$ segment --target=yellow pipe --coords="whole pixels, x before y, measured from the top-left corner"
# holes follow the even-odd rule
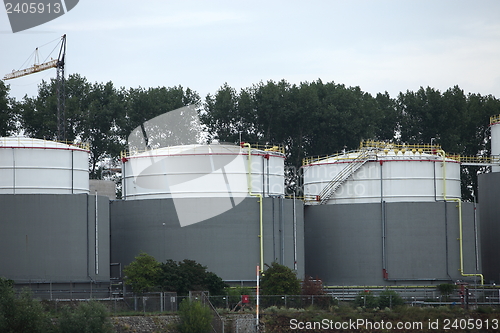
[[[467,277],[476,276],[480,277],[482,286],[484,283],[484,278],[482,274],[474,273],[468,274],[470,273],[464,273],[463,254],[463,230],[462,207],[462,202],[460,198],[447,198],[446,185],[446,154],[444,150],[440,149],[436,153],[441,155],[443,160],[442,165],[443,163],[443,195],[444,201],[450,201],[458,203],[459,221],[459,246],[460,266],[459,270],[462,276]]]
[[[244,146],[248,147],[248,171],[247,178],[248,192],[250,196],[259,197],[259,211],[260,229],[260,233],[258,237],[260,238],[260,271],[263,272],[264,262],[264,254],[263,231],[263,198],[262,194],[252,193],[251,176],[251,145],[248,143],[243,143],[243,147]]]

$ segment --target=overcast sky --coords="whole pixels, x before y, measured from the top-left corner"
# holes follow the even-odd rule
[[[214,94],[225,82],[237,89],[248,87],[261,81],[284,79],[292,83],[321,79],[360,88],[372,94],[387,91],[394,98],[400,92],[429,86],[444,91],[455,84],[468,92],[500,97],[500,0],[330,0],[288,1],[146,0],[81,0],[76,7],[57,19],[23,32],[12,34],[6,11],[0,7],[0,77],[22,66],[36,48],[67,34],[66,74],[78,73],[91,82],[112,82],[118,87],[151,87],[180,85],[196,90],[203,98],[209,93]],[[38,82],[55,77],[55,68],[44,72],[5,82],[11,86],[11,96],[20,99],[25,95],[36,95]],[[55,42],[39,48],[42,62],[56,46]]]

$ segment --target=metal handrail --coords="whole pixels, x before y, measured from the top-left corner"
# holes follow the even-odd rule
[[[465,156],[457,154],[455,155],[447,155],[446,157],[450,159],[455,160],[462,163],[469,163],[488,164],[496,164],[500,163],[500,156]]]
[[[496,116],[491,116],[490,119],[490,125],[497,123],[499,123],[500,121],[500,115],[494,115]]]
[[[13,142],[17,143],[18,147],[39,148],[52,148],[51,144],[57,143],[71,146],[85,150],[90,151],[90,143],[86,142],[61,141],[24,137],[5,137],[0,139],[0,147],[4,147],[6,146],[11,147]],[[40,142],[43,142],[43,145],[40,145]]]
[[[400,144],[389,142],[370,140],[366,140],[360,142],[360,148],[366,147],[367,148],[391,149],[396,149],[401,150],[403,149],[408,150],[412,150],[414,149],[418,151],[419,149],[423,152],[433,152],[436,150],[441,149],[441,145],[431,144]]]
[[[338,152],[338,153],[328,155],[307,157],[303,159],[303,166],[324,161],[333,158],[337,160],[344,159],[352,160],[354,158],[348,157],[349,154],[354,153],[359,153],[359,150],[367,149],[374,150],[382,151],[386,153],[390,151],[400,152],[404,153],[407,151],[413,152],[415,154],[419,154],[426,153],[435,154],[436,151],[441,149],[441,145],[429,144],[398,144],[389,142],[370,140],[366,140],[360,142],[360,149],[356,150]]]
[[[159,149],[166,150],[168,154],[171,149],[177,149],[178,146],[169,146],[165,147],[160,147],[148,149],[140,149],[142,150],[135,149],[131,151],[129,150],[121,151],[120,156],[122,158],[126,158],[147,152],[152,151]],[[285,149],[283,145],[265,144],[251,144],[252,150],[259,150],[267,152],[274,152],[278,153],[285,154]],[[242,145],[230,144],[237,149],[238,147],[242,148],[244,143],[240,144]],[[208,145],[200,144],[199,147],[205,147]],[[224,145],[223,143],[219,145]]]

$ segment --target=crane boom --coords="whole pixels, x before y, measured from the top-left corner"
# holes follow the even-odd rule
[[[58,60],[57,59],[53,59],[53,60],[40,64],[35,64],[31,67],[25,69],[14,71],[11,73],[9,73],[4,76],[4,80],[7,80],[17,78],[35,73],[46,70],[52,68],[56,68],[58,64]]]

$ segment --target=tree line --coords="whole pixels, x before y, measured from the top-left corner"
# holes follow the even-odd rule
[[[112,82],[92,83],[78,74],[71,74],[66,81],[66,140],[81,140],[91,144],[90,159],[91,178],[103,178],[103,160],[118,160],[120,152],[126,149],[126,139],[133,129],[150,119],[183,106],[196,105],[209,142],[214,140],[237,143],[241,140],[246,142],[284,145],[287,156],[286,163],[298,170],[304,157],[331,154],[338,151],[356,149],[361,140],[378,140],[414,144],[440,144],[446,152],[465,155],[488,155],[490,150],[489,117],[500,113],[500,101],[495,96],[466,93],[457,85],[443,92],[430,87],[400,93],[394,99],[386,92],[373,95],[363,91],[358,87],[350,87],[332,82],[315,81],[293,84],[284,80],[261,82],[239,90],[224,83],[215,93],[207,95],[203,100],[196,91],[181,86],[148,88],[116,88]],[[36,138],[55,139],[57,132],[57,117],[56,82],[52,81],[39,84],[37,96],[24,98],[18,101],[9,96],[9,86],[0,81],[0,136],[20,134]],[[463,167],[462,172],[462,192],[465,200],[471,200],[477,185],[477,174],[487,168]]]

